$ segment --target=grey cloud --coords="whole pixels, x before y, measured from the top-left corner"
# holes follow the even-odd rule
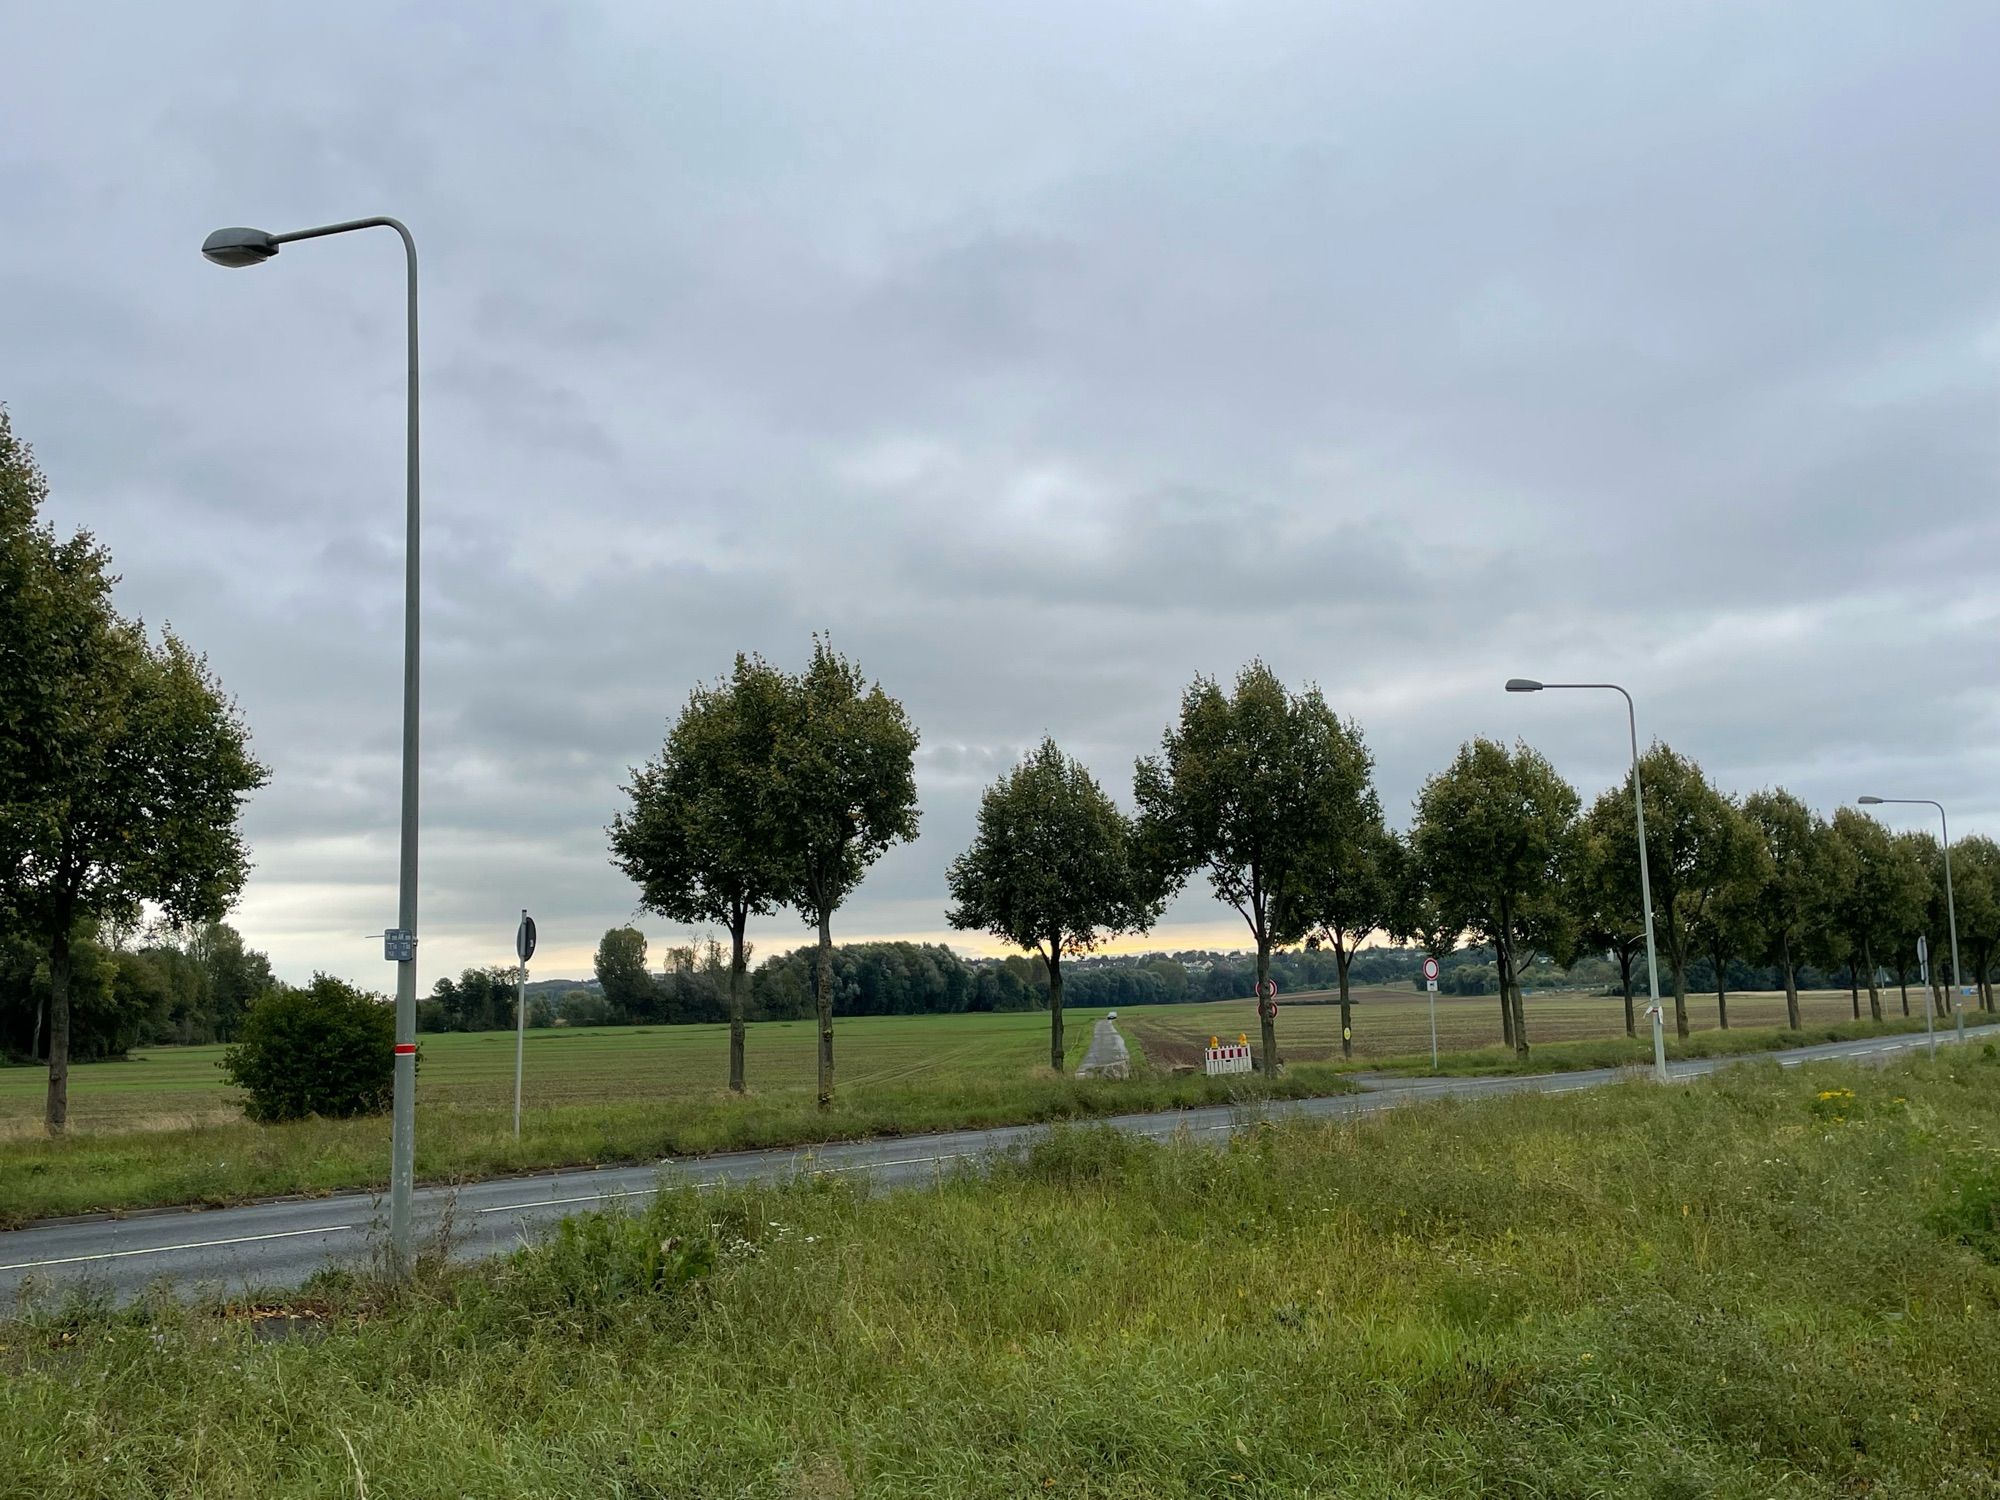
[[[1617,676],[1638,691],[1643,721],[1739,789],[1781,780],[1823,804],[1893,781],[1950,797],[1964,827],[2000,828],[1993,703],[2000,377],[1993,312],[2000,108],[1988,79],[2000,23],[1987,7],[1588,5],[884,7],[860,14],[596,4],[293,11],[207,0],[192,6],[14,17],[0,73],[0,188],[31,233],[0,247],[0,392],[52,475],[57,519],[95,528],[117,556],[127,606],[183,631],[237,693],[274,775],[248,816],[258,864],[241,919],[290,974],[325,965],[382,983],[365,941],[393,904],[402,542],[400,263],[387,235],[290,247],[276,265],[226,276],[194,253],[209,227],[396,212],[416,228],[425,273],[425,971],[503,956],[514,908],[537,904],[550,952],[573,953],[634,907],[602,844],[626,769],[651,754],[688,689],[747,648],[796,666],[819,627],[905,701],[922,730],[923,838],[883,859],[840,923],[843,933],[939,930],[944,866],[971,833],[979,789],[1046,731],[1124,798],[1189,679],[1260,656],[1364,722],[1392,817],[1467,734],[1527,735],[1592,794],[1624,771],[1616,702],[1500,694],[1506,675]],[[758,931],[768,950],[804,936],[783,916]],[[1219,918],[1198,886],[1171,916]]]

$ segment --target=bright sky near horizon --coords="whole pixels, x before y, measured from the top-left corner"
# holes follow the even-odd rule
[[[1504,695],[1507,676],[1617,678],[1635,691],[1642,721],[1736,792],[1783,783],[1824,809],[1864,792],[1945,800],[1957,831],[2000,834],[2000,507],[2000,10],[1990,5],[1559,3],[679,6],[597,3],[286,5],[13,6],[0,62],[0,396],[50,476],[55,521],[94,529],[114,552],[124,607],[184,633],[238,697],[273,777],[247,814],[257,867],[233,921],[292,978],[322,968],[387,989],[376,932],[394,915],[402,481],[400,250],[386,233],[299,244],[254,271],[217,271],[197,248],[221,224],[284,229],[385,212],[412,225],[424,267],[425,705],[422,977],[509,957],[518,908],[537,912],[543,974],[585,973],[598,934],[636,912],[604,845],[626,768],[650,755],[689,688],[747,648],[797,667],[818,627],[906,703],[921,731],[922,839],[885,857],[836,925],[836,937],[919,935],[992,951],[944,925],[943,869],[969,838],[979,789],[1047,731],[1122,798],[1196,671],[1227,677],[1254,654],[1362,721],[1392,821],[1467,736],[1528,737],[1590,796],[1623,775],[1625,726],[1615,698]],[[1197,881],[1148,947],[1242,946],[1244,929]],[[782,915],[753,934],[767,954],[807,939]]]

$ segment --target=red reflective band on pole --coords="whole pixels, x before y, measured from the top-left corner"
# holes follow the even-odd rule
[[[418,1050],[416,1044],[396,1044],[393,1050],[396,1055],[414,1055]]]

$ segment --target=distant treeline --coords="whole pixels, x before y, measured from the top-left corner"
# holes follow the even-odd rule
[[[79,1062],[121,1056],[136,1046],[231,1041],[251,1002],[276,985],[267,956],[247,948],[233,927],[219,923],[205,925],[186,937],[124,932],[104,924],[80,922],[72,938],[70,986],[71,1056]],[[0,939],[0,1056],[21,1061],[46,1060],[49,1040],[50,974],[46,948],[34,939],[18,933]]]
[[[834,1007],[838,1017],[1040,1010],[1048,1004],[1048,967],[1038,958],[964,959],[943,945],[874,941],[833,949]],[[632,928],[609,931],[599,949],[596,980],[570,986],[539,980],[527,993],[529,1026],[714,1023],[727,1021],[728,950],[716,942],[669,946],[659,969],[649,967],[645,937]],[[1251,998],[1255,971],[1254,955],[1190,950],[1176,953],[1090,957],[1066,963],[1066,1003],[1094,1007],[1124,1007]],[[431,997],[420,1004],[420,1029],[431,1031],[500,1029],[513,1026],[513,973],[494,967],[439,980]],[[803,947],[764,959],[749,971],[748,1020],[796,1020],[812,1016],[814,948]],[[1333,989],[1338,978],[1334,952],[1314,945],[1272,955],[1272,970],[1283,996]],[[1385,945],[1360,949],[1351,963],[1350,981],[1357,986],[1423,986],[1419,950]],[[1576,990],[1613,995],[1620,979],[1615,964],[1591,954],[1566,970],[1543,960],[1522,976],[1526,990]],[[1459,949],[1442,960],[1440,991],[1452,995],[1497,994],[1497,966],[1490,944]],[[1732,962],[1727,980],[1732,990],[1778,989],[1777,973]],[[1845,976],[1806,970],[1800,977],[1807,988],[1846,988]],[[1689,976],[1704,986],[1713,978],[1700,960]]]

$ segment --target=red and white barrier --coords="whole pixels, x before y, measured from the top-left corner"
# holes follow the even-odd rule
[[[1247,1044],[1212,1045],[1205,1049],[1205,1071],[1208,1076],[1232,1074],[1246,1074],[1253,1071],[1251,1049]]]

